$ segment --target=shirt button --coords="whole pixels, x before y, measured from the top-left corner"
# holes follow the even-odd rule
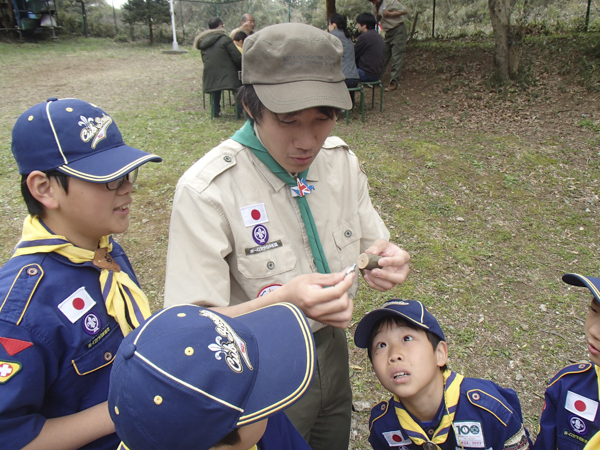
[[[34,276],[38,274],[38,269],[34,267],[31,267],[27,269],[27,274],[31,276]]]
[[[229,162],[228,163],[232,161],[232,158],[230,156],[226,155],[223,158],[225,162]]]
[[[427,434],[431,436],[432,434],[433,436],[434,431],[433,429],[429,429],[427,432]]]
[[[275,263],[271,261],[270,260],[267,264],[267,268],[270,270],[271,270],[275,267]]]
[[[112,360],[113,356],[111,352],[108,351],[104,353],[104,357],[105,361],[108,361]]]
[[[350,238],[352,235],[352,231],[350,230],[346,230],[344,234],[346,238]]]

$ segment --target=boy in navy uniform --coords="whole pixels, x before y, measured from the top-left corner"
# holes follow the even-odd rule
[[[389,401],[382,402],[373,408],[369,422],[370,432],[369,441],[375,450],[393,448],[404,450],[414,449],[441,450],[469,449],[522,450],[530,448],[529,435],[523,424],[519,401],[514,391],[502,388],[487,380],[468,378],[447,369],[448,350],[444,335],[437,321],[420,302],[408,300],[390,300],[380,308],[368,313],[356,327],[355,342],[358,347],[367,349],[376,374],[382,385],[394,395]]]
[[[12,131],[12,151],[22,176],[21,189],[30,215],[24,221],[22,236],[11,258],[0,270],[0,435],[7,448],[46,449],[78,448],[93,449],[114,449],[119,442],[109,415],[107,403],[109,375],[114,356],[123,337],[150,315],[148,301],[139,286],[127,256],[110,235],[127,230],[131,194],[139,166],[149,161],[161,161],[160,157],[126,146],[113,119],[99,108],[77,99],[50,99],[31,108],[19,117]]]
[[[585,335],[591,362],[570,365],[558,372],[551,381],[545,393],[545,402],[540,421],[540,427],[534,449],[589,450],[600,448],[600,415],[598,411],[599,402],[600,364],[600,278],[588,277],[576,274],[565,274],[562,278],[564,282],[576,286],[586,287],[593,293],[585,326]]]
[[[193,305],[177,305],[160,311],[124,339],[117,354],[110,381],[109,409],[118,434],[122,440],[119,450],[206,450],[214,448],[225,450],[311,450],[308,445],[282,411],[305,394],[311,384],[316,366],[315,347],[309,323],[299,308],[289,303],[278,303],[232,318],[209,309]]]

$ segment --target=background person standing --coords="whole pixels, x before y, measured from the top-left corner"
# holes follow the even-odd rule
[[[253,34],[255,26],[255,20],[252,14],[248,13],[244,13],[242,17],[241,26],[233,30],[230,34],[230,38],[233,40],[236,33],[240,31],[245,32],[247,36]]]

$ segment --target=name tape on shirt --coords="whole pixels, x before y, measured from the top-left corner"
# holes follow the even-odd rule
[[[485,444],[482,426],[480,422],[454,422],[453,424],[456,436],[461,445],[465,447],[476,448],[485,448]]]
[[[240,209],[245,226],[249,227],[268,222],[269,222],[264,202],[259,204],[251,205],[240,208]]]
[[[409,437],[405,438],[399,429],[395,431],[382,432],[382,434],[388,443],[390,447],[394,447],[407,446],[413,443],[412,442]]]
[[[88,293],[84,287],[80,287],[66,299],[58,305],[59,310],[73,323],[77,322],[80,318],[92,308],[96,303]]]
[[[571,391],[568,391],[566,396],[565,409],[586,419],[592,422],[595,420],[596,415],[598,408],[598,402],[575,393]]]

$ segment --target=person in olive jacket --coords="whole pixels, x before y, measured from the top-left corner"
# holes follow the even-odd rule
[[[214,117],[218,117],[220,113],[221,90],[236,90],[242,85],[237,74],[241,69],[241,54],[230,37],[226,33],[221,19],[217,17],[213,17],[208,22],[209,29],[202,32],[195,38],[194,47],[201,51],[204,66],[203,73],[203,91],[211,94],[214,107]]]

